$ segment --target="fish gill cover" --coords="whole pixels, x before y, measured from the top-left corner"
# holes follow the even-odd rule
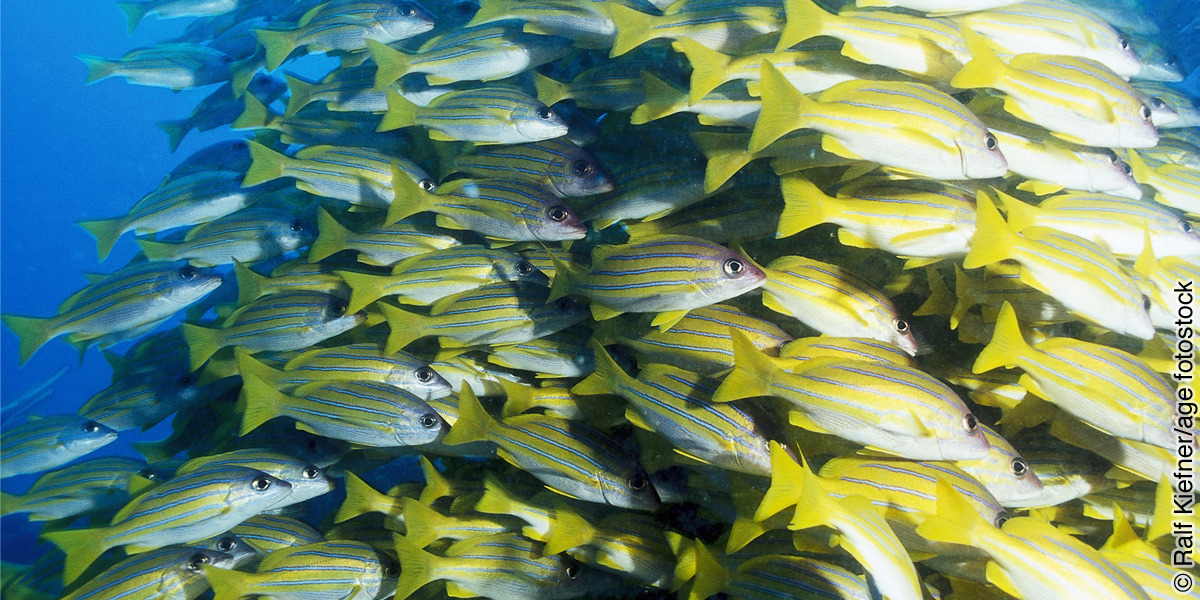
[[[1200,113],[1183,77],[1194,61],[1195,14],[1159,31],[1152,6],[1084,0],[867,0],[839,5],[808,0],[426,1],[157,0],[119,4],[131,38],[79,49],[88,83],[121,78],[82,89],[57,83],[67,67],[34,58],[28,32],[5,27],[5,103],[39,119],[5,120],[5,310],[3,432],[3,598],[236,598],[578,597],[891,598],[1141,598],[1191,594],[1194,518],[1188,462],[1196,444],[1186,358],[1188,286],[1200,271]],[[94,40],[113,11],[88,5],[70,15]],[[71,220],[95,239],[85,255],[65,241]],[[104,131],[103,143],[60,137],[82,113],[79,131]],[[55,75],[41,94],[12,84]],[[94,250],[105,265],[75,284]]]

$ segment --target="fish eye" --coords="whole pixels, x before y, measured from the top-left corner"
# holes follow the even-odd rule
[[[400,14],[405,17],[409,17],[410,18],[416,15],[416,9],[410,4],[405,4],[399,7]]]
[[[569,214],[565,207],[556,205],[549,208],[547,212],[550,219],[556,222],[561,222],[567,219]]]
[[[1130,48],[1130,44],[1128,40],[1123,37],[1119,37],[1119,45],[1122,50],[1127,50]]]
[[[1160,109],[1166,106],[1165,102],[1161,98],[1153,97],[1149,99],[1149,104],[1155,109]]]
[[[259,491],[264,491],[270,488],[272,483],[269,477],[264,475],[260,475],[252,480],[251,485],[252,489]]]
[[[515,269],[519,275],[527,275],[531,274],[534,270],[534,266],[530,262],[526,261],[520,261],[515,265]]]
[[[177,385],[181,387],[189,387],[195,383],[197,379],[196,375],[192,373],[188,373],[179,377],[176,381]]]
[[[301,232],[305,230],[307,226],[303,220],[299,219],[293,219],[290,224],[290,230],[294,232]]]
[[[639,491],[645,488],[649,483],[646,477],[641,475],[635,475],[628,480],[627,484],[629,488],[635,491]]]
[[[328,310],[328,314],[333,318],[337,318],[342,316],[346,313],[347,305],[346,301],[338,299],[330,303]]]
[[[235,61],[234,60],[231,56],[225,55],[220,58],[220,62],[227,64],[231,64]]]
[[[728,276],[737,277],[744,273],[745,269],[744,263],[739,259],[733,258],[735,259],[728,259],[723,266],[724,271]]]
[[[1139,113],[1141,117],[1144,121],[1149,121],[1151,118],[1151,111],[1149,107],[1144,104],[1142,104]]]
[[[156,479],[157,475],[151,468],[146,468],[139,471],[137,475],[143,478],[150,480]]]
[[[1131,166],[1127,163],[1123,161],[1117,161],[1117,164],[1119,164],[1124,174],[1128,176],[1132,176],[1132,170]]]
[[[316,479],[321,473],[319,469],[315,466],[309,464],[302,472],[302,477],[309,480]]]
[[[972,435],[979,431],[979,423],[977,418],[972,414],[968,413],[963,419],[963,425],[968,433]]]
[[[83,424],[82,429],[85,433],[91,434],[100,431],[100,424],[94,421],[88,421]]]
[[[385,577],[392,578],[399,576],[399,570],[396,565],[388,563],[384,568],[384,573]]]
[[[1182,229],[1184,233],[1190,233],[1194,230],[1193,229],[1192,225],[1188,222],[1183,220],[1182,225]]]
[[[423,366],[416,370],[415,375],[418,381],[422,383],[429,383],[434,379],[435,373],[433,369],[427,366]]]
[[[995,526],[1000,529],[1003,525],[1009,521],[1011,517],[1004,513],[1002,513],[996,517]]]
[[[893,325],[896,331],[901,334],[905,334],[909,332],[910,328],[908,323],[905,319],[897,318],[893,320]]]
[[[566,576],[570,579],[574,580],[579,576],[580,572],[580,567],[576,564],[571,564],[566,567],[565,572]]]
[[[235,542],[234,537],[230,536],[221,539],[217,544],[217,549],[223,552],[227,552],[231,550],[235,547]]]
[[[548,120],[552,117],[553,113],[548,107],[543,106],[535,109],[535,116],[539,119],[544,120]]]
[[[418,181],[418,187],[425,191],[432,191],[436,186],[435,182],[432,179],[426,178]]]
[[[583,176],[592,172],[593,167],[588,161],[580,159],[574,162],[571,167],[572,172],[576,175]]]
[[[1028,474],[1029,470],[1027,463],[1023,460],[1019,458],[1011,460],[1010,466],[1010,470],[1013,475],[1018,478],[1023,478]]]
[[[179,269],[178,274],[181,279],[188,281],[195,279],[199,273],[198,269],[190,265],[185,265]]]
[[[210,560],[208,556],[202,553],[197,553],[190,558],[187,567],[190,570],[198,572],[201,570],[201,566],[210,563]]]
[[[1142,303],[1144,311],[1149,311],[1151,307],[1151,299],[1146,295],[1142,295],[1143,303]]]
[[[421,426],[427,429],[432,429],[437,425],[438,421],[437,417],[431,414],[426,414],[421,416],[419,422]]]
[[[985,143],[986,147],[989,151],[993,151],[997,149],[998,144],[997,140],[992,133],[988,132],[985,138]]]
[[[561,311],[565,311],[570,309],[573,303],[572,299],[565,297],[557,299],[555,303],[555,308]]]
[[[1165,66],[1173,68],[1177,66],[1179,61],[1177,56],[1172,55],[1165,57],[1164,64]]]

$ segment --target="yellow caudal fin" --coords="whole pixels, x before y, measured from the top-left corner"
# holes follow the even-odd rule
[[[381,132],[413,126],[416,122],[418,106],[405,98],[395,90],[389,87],[385,92],[388,108],[376,130]]]
[[[318,236],[311,246],[308,255],[308,262],[315,263],[325,259],[334,254],[345,249],[348,242],[353,233],[339,222],[322,207],[317,208]]]
[[[389,225],[409,216],[432,209],[438,202],[437,195],[423,189],[408,175],[395,163],[392,167],[392,185],[394,192],[394,199],[389,206],[385,223]]]
[[[266,294],[266,287],[270,282],[271,278],[255,272],[242,262],[234,259],[234,271],[238,288],[238,305],[242,306]]]
[[[705,156],[707,160],[705,175],[705,193],[714,193],[755,157],[746,148],[749,140],[747,135],[700,131],[692,134],[692,140]]]
[[[677,39],[673,43],[674,48],[685,55],[692,67],[689,90],[689,102],[694,104],[698,102],[707,94],[727,81],[726,71],[730,61],[730,57],[709,48],[687,37]]]
[[[1007,224],[1011,230],[1018,232],[1034,225],[1041,209],[1023,202],[1003,192],[997,190],[996,193],[998,202],[1005,212]]]
[[[1002,366],[1012,368],[1022,364],[1033,349],[1024,339],[1014,310],[1007,300],[1001,307],[996,321],[991,340],[978,356],[972,368],[974,373],[982,373]]]
[[[630,124],[637,125],[647,123],[676,113],[686,107],[688,102],[686,93],[676,89],[649,72],[642,71],[641,75],[646,101],[634,110],[630,118]]]
[[[118,65],[116,62],[94,56],[84,55],[76,55],[76,57],[86,65],[88,69],[86,80],[87,85],[115,75]]]
[[[404,536],[395,535],[394,540],[396,553],[401,566],[401,571],[395,593],[395,598],[407,598],[420,588],[436,578],[434,572],[439,557],[424,550]]]
[[[580,279],[584,274],[583,270],[575,265],[564,262],[552,254],[550,256],[554,270],[554,275],[547,302],[552,302],[557,299],[571,294]]]
[[[738,330],[731,328],[733,351],[735,365],[714,394],[712,400],[716,402],[726,402],[763,395],[768,391],[776,370],[769,357],[762,353],[746,334]]]
[[[201,567],[210,586],[214,593],[214,600],[236,600],[248,594],[244,594],[251,574],[246,572],[215,567],[207,564]]]
[[[185,341],[189,345],[190,365],[191,371],[196,371],[222,347],[220,330],[212,329],[189,323],[183,323],[180,328]]]
[[[694,542],[695,564],[695,579],[686,600],[704,600],[723,591],[730,581],[730,574],[715,558],[703,543],[698,540]]]
[[[246,141],[252,161],[244,176],[242,186],[249,187],[257,185],[283,177],[288,162],[290,158],[263,145],[252,140]],[[249,94],[246,98],[253,98]]]
[[[23,498],[20,496],[0,491],[0,517],[21,511],[24,505]]]
[[[284,114],[285,117],[290,117],[294,115],[303,108],[314,101],[314,96],[316,84],[289,73],[284,74],[290,94]]]
[[[810,99],[794,87],[772,63],[764,60],[760,78],[762,109],[751,135],[748,148],[749,153],[757,153],[787,133],[804,126],[804,119],[799,116],[810,109],[816,102]]]
[[[950,318],[951,329],[956,329],[969,310],[979,302],[980,284],[968,276],[956,263],[954,267],[956,276],[955,281],[955,290],[956,302]]]
[[[453,523],[451,519],[413,498],[402,498],[401,503],[406,531],[405,537],[415,545],[419,547],[424,547],[440,538],[439,531]]]
[[[547,76],[534,72],[534,83],[537,99],[547,106],[552,106],[558,102],[571,97],[569,84],[555,80]]]
[[[776,52],[784,51],[801,42],[816,36],[822,35],[827,24],[835,19],[837,15],[832,15],[822,9],[811,0],[785,0],[784,4],[786,17],[786,21],[776,48]]]
[[[151,2],[131,2],[129,3],[117,3],[118,8],[126,15],[127,21],[127,34],[132,34],[145,16],[147,8],[151,6]]]
[[[531,386],[505,379],[500,379],[499,383],[504,390],[506,398],[501,413],[502,418],[506,418],[527,412],[534,406],[533,388]]]
[[[591,543],[597,535],[596,529],[575,511],[563,503],[556,503],[553,525],[543,551],[543,555],[553,555]]]
[[[1140,184],[1145,184],[1153,177],[1154,173],[1152,168],[1148,165],[1145,162],[1136,151],[1128,148],[1126,160],[1131,169],[1133,178]]]
[[[458,401],[459,417],[443,440],[444,444],[450,446],[487,440],[489,432],[495,427],[499,425],[491,415],[487,413],[470,387],[464,382]]]
[[[253,79],[255,74],[262,68],[262,63],[265,62],[265,54],[262,50],[258,50],[253,54],[239,61],[232,63],[229,68],[230,78],[231,92],[234,98],[242,98],[246,90]]]
[[[383,297],[383,288],[387,278],[376,275],[346,271],[334,271],[346,284],[351,290],[351,296],[348,302],[347,312],[352,313],[359,311]]]
[[[917,534],[931,541],[969,545],[979,527],[993,527],[983,519],[958,490],[944,480],[939,479],[936,484],[936,514],[928,517],[916,529]]]
[[[754,520],[762,521],[797,503],[804,492],[807,468],[797,463],[782,445],[774,441],[770,441],[771,470],[771,483],[754,514]]]
[[[992,87],[1005,76],[1010,67],[999,58],[981,35],[971,31],[969,27],[963,26],[959,28],[972,59],[951,79],[950,85],[959,89]]]
[[[125,230],[127,223],[126,216],[112,219],[89,221],[82,221],[77,224],[97,239],[98,256],[100,261],[105,260]]]
[[[384,507],[390,504],[392,499],[376,490],[355,474],[347,470],[344,473],[346,493],[346,497],[334,516],[334,523],[340,523],[361,515],[378,511],[380,507]]]
[[[34,353],[38,349],[57,335],[54,331],[52,322],[54,318],[47,318],[10,315],[0,315],[0,319],[19,339],[19,363],[24,364]]]
[[[414,341],[426,335],[424,329],[429,317],[407,311],[389,304],[380,303],[379,306],[390,328],[385,350],[390,354],[397,352],[410,344]]]
[[[935,267],[926,267],[927,281],[930,292],[929,296],[925,302],[913,312],[913,316],[938,315],[950,315],[955,311],[956,300],[954,295],[945,283],[940,273]]]
[[[296,47],[294,31],[290,30],[255,29],[253,32],[259,43],[266,52],[266,61],[265,66],[268,71],[273,71],[285,61]]]
[[[1174,489],[1168,477],[1164,473],[1158,482],[1156,488],[1154,508],[1145,538],[1147,542],[1152,543],[1156,540],[1171,534],[1173,526],[1173,509]]]
[[[828,221],[831,209],[836,209],[837,199],[829,196],[801,174],[795,173],[781,177],[781,190],[784,201],[784,207],[780,218],[776,237],[787,237],[824,223]]]
[[[278,416],[280,407],[288,398],[274,386],[251,375],[244,375],[240,396],[244,409],[239,435],[245,435],[270,420]]]
[[[512,514],[516,509],[519,503],[494,475],[488,473],[484,480],[484,492],[474,506],[475,511],[487,514]]]
[[[39,535],[44,539],[51,542],[66,554],[63,572],[63,584],[68,585],[74,581],[87,570],[90,565],[110,547],[103,540],[103,528],[71,529],[53,531],[45,531]]]
[[[266,128],[270,125],[272,117],[271,113],[267,107],[253,94],[244,94],[243,99],[245,108],[242,113],[229,125],[233,130]]]
[[[971,239],[970,248],[963,261],[963,268],[971,269],[1007,259],[1014,244],[1019,242],[1019,238],[1002,217],[986,192],[978,191],[976,199],[976,223],[975,232]]]
[[[410,68],[411,57],[407,54],[375,40],[367,40],[367,49],[377,65],[377,69],[374,81],[374,87],[378,90],[383,90],[407,74]]]
[[[156,125],[168,135],[169,149],[173,154],[192,128],[191,119],[181,119],[179,120],[166,120],[157,122]]]
[[[652,28],[655,16],[612,2],[604,4],[612,21],[617,33],[610,54],[610,58],[614,58],[630,51],[655,37]]]
[[[571,393],[579,395],[594,395],[611,394],[615,392],[619,382],[624,381],[628,376],[599,342],[593,340],[590,344],[594,353],[594,371],[583,380],[571,388]]]

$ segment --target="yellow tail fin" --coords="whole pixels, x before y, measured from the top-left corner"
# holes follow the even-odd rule
[[[799,116],[815,103],[792,85],[772,63],[764,60],[760,79],[762,109],[751,135],[748,148],[749,153],[758,153],[787,133],[804,126],[804,119]]]
[[[1029,354],[1036,351],[1024,340],[1013,307],[1006,301],[1001,308],[993,332],[991,340],[978,356],[972,368],[973,373],[982,373],[1002,366],[1010,368],[1022,365]]]
[[[537,99],[547,106],[552,106],[558,102],[571,97],[569,84],[555,80],[547,76],[534,72],[534,83]]]
[[[193,372],[197,370],[222,347],[220,330],[212,329],[184,322],[181,326],[181,333],[189,347],[190,367]]]
[[[646,101],[635,109],[630,117],[630,124],[637,125],[647,123],[676,113],[687,106],[687,94],[676,89],[652,74],[642,71],[641,78],[645,92]]]
[[[483,407],[469,386],[465,382],[458,398],[459,417],[443,440],[444,445],[453,446],[478,441],[487,441],[489,432],[494,428],[499,425]]]
[[[738,330],[731,328],[732,341],[735,366],[715,392],[712,399],[715,402],[726,402],[763,395],[768,392],[776,369],[770,359],[758,349],[746,334]]]
[[[53,329],[52,318],[31,317],[14,315],[1,315],[0,319],[19,339],[19,363],[24,364],[43,345],[58,335]]]
[[[168,135],[169,149],[173,154],[192,128],[191,119],[181,119],[179,120],[166,120],[157,122],[156,125]]]
[[[975,232],[971,239],[970,248],[963,261],[963,268],[971,269],[1007,259],[1012,248],[1021,239],[1011,229],[1000,214],[989,196],[984,191],[978,191],[976,199],[976,217]]]
[[[318,262],[336,253],[345,249],[350,237],[353,233],[341,224],[323,208],[318,207],[317,221],[319,235],[311,246],[308,255],[308,263]]]
[[[594,372],[571,388],[571,393],[581,395],[592,395],[611,394],[615,393],[619,383],[629,377],[613,359],[601,344],[593,340],[590,344],[594,353]]]
[[[117,3],[118,8],[125,13],[127,20],[127,34],[132,34],[135,30],[140,22],[145,17],[146,9],[152,4],[148,2],[131,2],[129,3]]]
[[[959,28],[966,43],[966,47],[972,58],[950,81],[951,86],[962,89],[973,88],[992,87],[1003,78],[1010,68],[994,52],[982,36],[964,26]]]
[[[396,510],[385,512],[390,507],[394,509],[398,508],[393,498],[379,492],[355,474],[347,470],[344,474],[346,491],[346,497],[336,513],[334,519],[334,523],[340,523],[361,515],[376,512],[381,512],[392,517],[397,517],[400,513]]]
[[[705,193],[712,193],[717,190],[754,158],[753,154],[747,151],[746,147],[749,140],[747,136],[740,134],[731,134],[701,131],[692,134],[692,140],[705,156],[707,160],[705,175]]]
[[[407,54],[375,40],[367,40],[367,49],[377,65],[377,69],[374,81],[374,87],[378,90],[383,90],[407,74],[410,68],[411,57]]]
[[[709,48],[689,38],[684,37],[673,41],[673,47],[685,55],[692,67],[689,90],[689,102],[693,104],[697,103],[707,94],[727,81],[727,69],[731,58],[715,50]]]
[[[382,132],[416,125],[418,106],[405,98],[395,90],[389,87],[385,92],[388,108],[376,130]]]
[[[652,31],[654,16],[649,14],[643,13],[617,3],[605,3],[610,18],[617,32],[610,54],[610,58],[614,58],[630,51],[655,37]]]
[[[333,271],[351,288],[351,296],[348,302],[347,313],[353,313],[359,311],[383,297],[383,288],[387,278],[375,275],[345,271]]]
[[[826,23],[836,17],[828,13],[815,4],[812,0],[785,0],[785,7],[786,21],[776,48],[776,52],[782,52],[803,41],[823,34]]]
[[[107,550],[110,546],[104,542],[103,528],[94,528],[90,529],[73,529],[54,531],[46,531],[41,533],[41,537],[51,542],[66,554],[63,573],[63,584],[68,585],[74,581],[87,570],[89,566]]]
[[[243,179],[242,186],[249,187],[257,185],[283,177],[288,162],[292,159],[261,144],[252,140],[246,141],[252,161]],[[254,96],[247,95],[248,100]]]
[[[771,483],[754,514],[754,520],[762,521],[797,503],[804,492],[807,468],[799,464],[791,457],[783,446],[774,440],[770,444],[771,466]]]
[[[86,65],[88,69],[86,80],[87,85],[115,75],[117,63],[99,57],[86,55],[76,55],[76,57]]]
[[[554,516],[554,523],[549,536],[545,543],[543,554],[548,555],[558,554],[568,550],[589,544],[595,538],[597,533],[596,529],[575,511],[561,503],[556,505]]]
[[[404,348],[416,340],[426,335],[424,329],[429,317],[404,310],[386,303],[380,303],[379,305],[389,326],[390,330],[385,349],[387,353],[392,354]]]
[[[255,29],[253,32],[259,43],[266,52],[266,70],[273,71],[279,67],[288,57],[296,47],[295,34],[292,30]]]
[[[242,597],[252,595],[245,592],[248,584],[247,580],[252,574],[231,569],[216,568],[210,565],[202,565],[203,571],[208,582],[214,593],[214,600],[237,600]]]
[[[406,598],[423,586],[436,578],[434,570],[439,557],[424,550],[403,536],[395,535],[394,540],[397,557],[401,565],[401,570],[395,594],[395,598]]]
[[[314,101],[314,91],[317,84],[302,79],[292,74],[284,74],[290,94],[284,114],[284,117],[290,117],[294,115],[306,106]]]
[[[279,406],[286,401],[286,396],[270,384],[250,375],[245,375],[243,379],[243,384],[240,397],[244,403],[244,411],[239,435],[245,435],[263,424],[279,415]]]
[[[828,209],[833,208],[837,199],[827,195],[818,187],[801,174],[790,174],[781,178],[781,190],[785,205],[780,218],[776,237],[787,237],[824,223],[828,221]]]

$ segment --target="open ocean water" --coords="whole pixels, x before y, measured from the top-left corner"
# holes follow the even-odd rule
[[[164,174],[194,151],[233,134],[227,130],[189,134],[176,152],[169,152],[166,135],[154,124],[161,120],[184,118],[211,87],[179,92],[129,84],[119,77],[84,86],[86,67],[74,57],[79,53],[114,58],[133,48],[150,45],[181,31],[188,19],[172,21],[144,20],[132,35],[126,35],[124,16],[110,0],[73,0],[69,2],[8,1],[0,14],[0,309],[9,314],[50,315],[59,302],[85,285],[84,272],[112,272],[137,253],[131,235],[124,236],[103,265],[97,262],[95,241],[75,222],[121,215],[157,184]],[[95,348],[82,355],[60,339],[47,343],[26,365],[18,367],[16,337],[6,329],[0,336],[0,402],[8,403],[53,379],[47,398],[30,411],[41,414],[70,413],[107,384],[112,370]],[[1181,86],[1200,98],[1200,0],[1144,0],[1163,30],[1159,42],[1178,55],[1187,79]],[[49,546],[35,541],[36,530],[22,515],[0,519],[0,558],[24,564]],[[148,432],[128,431],[99,454],[138,456],[128,444],[132,441],[159,439],[169,431],[169,420]],[[31,475],[4,479],[4,491],[23,491],[35,477]]]

